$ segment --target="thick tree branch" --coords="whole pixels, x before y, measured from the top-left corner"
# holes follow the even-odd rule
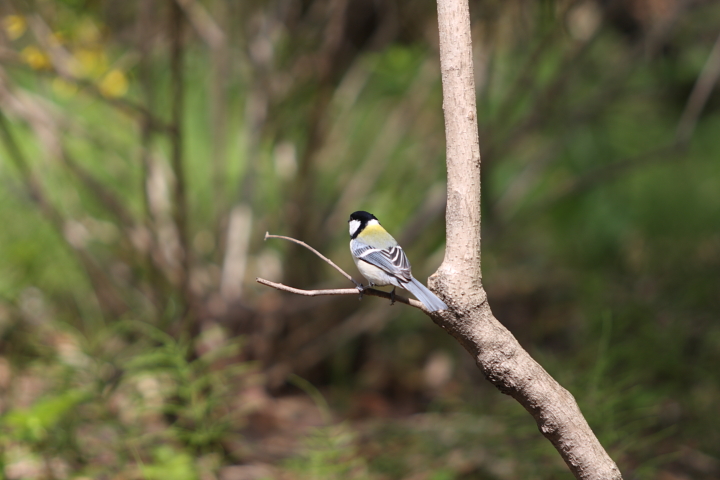
[[[480,238],[480,157],[477,124],[469,8],[467,0],[438,0],[441,69],[447,146],[446,158],[448,182],[446,218],[447,243],[444,262],[429,282],[432,289],[450,306],[450,310],[437,312],[431,315],[435,322],[458,340],[474,358],[486,377],[501,391],[515,398],[535,419],[541,432],[551,441],[577,479],[622,479],[619,470],[600,444],[581,413],[572,395],[555,381],[520,345],[514,337],[492,314],[481,281]]]

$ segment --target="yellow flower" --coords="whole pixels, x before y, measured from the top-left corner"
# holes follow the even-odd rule
[[[79,49],[74,53],[74,57],[77,62],[72,70],[74,75],[81,77],[87,77],[96,78],[106,71],[108,66],[107,55],[100,49],[86,49]]]
[[[48,69],[51,67],[49,56],[43,51],[35,46],[31,45],[24,48],[21,52],[21,56],[26,63],[35,70]]]
[[[3,18],[2,24],[5,30],[6,34],[10,40],[15,40],[19,38],[23,35],[27,28],[27,23],[24,17],[19,15],[8,15]]]
[[[75,36],[78,42],[85,45],[93,45],[99,42],[101,38],[101,32],[98,24],[88,17],[85,17],[76,28],[75,32]]]
[[[106,74],[99,83],[98,88],[103,95],[107,97],[121,97],[127,92],[129,85],[127,77],[121,70],[113,69]]]
[[[68,81],[60,77],[55,77],[52,82],[52,89],[55,94],[59,97],[64,98],[68,98],[74,96],[77,92],[78,88],[76,84]]]

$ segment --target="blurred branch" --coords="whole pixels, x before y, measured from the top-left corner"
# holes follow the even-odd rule
[[[325,139],[327,123],[327,111],[333,90],[329,84],[323,83],[319,88],[314,105],[308,119],[307,143],[299,159],[297,173],[288,205],[287,222],[293,235],[305,238],[309,236],[311,232],[310,224],[317,220],[307,208],[303,210],[303,206],[313,205],[312,197],[316,189],[314,178],[312,174],[317,152],[323,144]]]
[[[139,114],[147,118],[155,129],[170,133],[174,127],[153,116],[149,110],[143,106],[123,97],[107,97],[100,90],[97,85],[90,81],[80,78],[73,74],[72,65],[77,62],[70,52],[66,51],[59,43],[49,41],[53,36],[51,30],[38,14],[34,14],[29,17],[29,23],[38,42],[48,53],[53,69],[51,73],[59,76],[65,80],[75,84],[98,99],[126,113],[133,115]]]
[[[146,107],[140,118],[140,160],[142,175],[140,188],[143,193],[143,204],[147,221],[152,217],[152,212],[150,201],[148,180],[150,175],[150,160],[154,122],[151,113],[154,107],[155,94],[152,82],[152,62],[150,57],[152,45],[151,33],[151,26],[153,22],[153,3],[140,0],[138,4],[137,31],[136,29],[137,45],[140,56],[138,68],[138,76],[140,89]]]
[[[32,197],[39,205],[44,213],[51,218],[54,224],[59,225],[62,223],[59,217],[52,207],[48,204],[45,196],[37,179],[31,170],[27,161],[21,151],[19,146],[12,133],[2,109],[0,109],[0,135],[11,160],[19,171],[25,182]]]
[[[564,197],[580,193],[602,182],[616,177],[621,173],[634,168],[654,162],[672,159],[672,154],[680,154],[686,148],[692,137],[699,116],[708,100],[714,86],[720,77],[720,34],[716,40],[712,49],[688,99],[677,128],[674,142],[656,149],[597,168],[580,176],[565,186],[544,204],[550,204]]]
[[[76,77],[60,75],[64,79],[76,84],[85,91],[91,94],[96,98],[130,115],[140,115],[147,120],[153,129],[169,134],[174,134],[174,126],[165,122],[153,115],[151,111],[144,106],[122,97],[108,97],[103,94],[96,85],[91,82]]]
[[[66,169],[101,207],[117,220],[122,243],[134,254],[139,254],[130,261],[136,262],[145,256],[145,262],[154,276],[155,284],[159,285],[167,283],[157,275],[158,269],[147,254],[154,248],[151,235],[143,235],[134,218],[132,213],[123,202],[124,199],[114,192],[112,186],[104,183],[71,155],[62,134],[74,136],[85,133],[75,125],[75,118],[62,116],[53,107],[51,103],[16,86],[13,90],[3,83],[0,86],[0,97],[4,100],[3,109],[12,113],[30,127],[38,138],[44,143],[52,158],[57,158]],[[69,223],[60,219],[61,230],[66,229]],[[76,250],[82,247],[70,241],[71,245]]]
[[[538,64],[553,45],[553,41],[565,34],[562,24],[556,27],[545,33],[529,55],[519,75],[508,91],[502,103],[498,108],[498,114],[494,123],[499,125],[503,125],[510,120],[513,110],[521,101],[523,95],[531,92],[537,80]],[[536,95],[536,104],[554,92],[558,92],[569,79],[568,71],[575,65],[585,52],[597,35],[597,30],[590,37],[585,39],[578,45],[574,45],[572,49],[568,52],[557,70],[559,73],[548,86]]]
[[[57,233],[75,254],[79,262],[84,269],[90,280],[90,284],[103,311],[113,316],[121,315],[127,310],[127,306],[104,273],[95,263],[91,256],[77,245],[71,243],[65,234],[67,223],[58,210],[49,202],[41,184],[31,169],[29,163],[22,152],[12,132],[7,119],[0,108],[0,135],[11,160],[20,172],[26,187],[30,194],[31,199],[37,204],[41,212]]]
[[[293,237],[313,239],[319,242],[324,241],[325,236],[320,234],[322,218],[308,205],[312,205],[317,186],[313,173],[317,162],[318,152],[327,141],[330,121],[328,113],[335,88],[334,83],[339,75],[355,60],[354,56],[348,59],[339,57],[345,38],[349,0],[331,0],[327,5],[327,16],[323,31],[323,42],[312,60],[315,66],[316,94],[309,113],[305,132],[307,141],[299,157],[297,172],[286,209],[286,222]],[[290,257],[290,268],[288,272],[293,280],[306,281],[312,273],[303,264],[309,261],[304,252],[298,252]]]
[[[566,135],[562,135],[556,140],[555,144],[545,149],[537,156],[530,159],[523,168],[512,180],[505,190],[497,196],[497,198],[491,205],[490,210],[502,220],[505,221],[512,217],[518,210],[523,201],[545,171],[549,165],[557,159],[562,142],[566,139]]]
[[[202,4],[195,0],[175,0],[182,9],[193,28],[208,46],[214,49],[221,48],[226,40],[226,35]]]
[[[567,197],[579,194],[617,177],[624,172],[651,163],[672,160],[674,154],[681,154],[687,147],[693,134],[697,120],[720,76],[720,37],[719,35],[689,97],[677,128],[674,142],[640,154],[598,167],[580,175],[564,184],[533,208],[533,212],[544,209]],[[521,202],[541,176],[557,157],[557,152],[565,141],[566,134],[557,138],[554,146],[529,163],[494,204],[491,209],[502,215],[505,221],[518,212]],[[582,124],[590,117],[595,117],[613,95],[606,92],[599,95],[583,109],[579,109],[569,118],[568,125]],[[668,33],[667,26],[649,38],[648,44],[636,48],[632,56],[637,56],[646,48],[657,48]],[[622,84],[618,81],[607,90],[614,92]]]
[[[673,155],[680,155],[687,147],[693,135],[698,118],[707,102],[712,91],[720,76],[720,34],[716,40],[712,49],[688,99],[678,124],[674,141],[667,145],[649,151],[596,168],[575,178],[561,187],[546,200],[539,205],[536,209],[542,209],[554,204],[564,198],[582,193],[604,182],[614,179],[624,172],[647,164],[674,159]],[[539,168],[546,166],[548,162],[540,162]],[[500,208],[502,198],[496,204]]]
[[[602,83],[606,86],[584,103],[572,102],[576,106],[570,114],[565,108],[560,111],[565,125],[572,126],[580,125],[597,116],[611,104],[611,100],[621,92],[633,72],[641,64],[643,59],[656,53],[663,45],[678,18],[679,10],[646,35],[645,41],[636,43],[624,62],[612,68],[607,68],[608,76]],[[582,54],[586,53],[599,33],[597,33],[585,40],[577,50],[573,50],[574,54],[566,58],[555,79],[536,96],[528,114],[509,129],[507,134],[498,136],[489,147],[484,149],[484,154],[491,162],[495,158],[499,158],[518,145],[522,144],[522,140],[542,124],[551,121],[552,106],[562,104],[557,98],[564,91],[571,74],[571,67],[579,65]]]
[[[676,135],[676,143],[681,144],[685,144],[689,142],[693,133],[698,119],[703,109],[706,104],[715,85],[720,77],[720,34],[716,40],[712,49],[688,99],[677,128]]]
[[[564,198],[582,193],[604,182],[615,178],[628,170],[652,163],[669,160],[673,160],[672,154],[681,154],[685,147],[685,143],[673,143],[647,152],[599,167],[577,177],[563,186],[547,200],[538,205],[539,210],[557,202]]]
[[[104,207],[119,220],[124,228],[131,228],[135,223],[129,211],[125,208],[120,200],[114,195],[110,189],[99,181],[89,172],[77,163],[69,153],[65,147],[61,148],[61,158],[63,162],[68,168],[85,186]]]
[[[51,149],[68,169],[86,188],[107,211],[118,219],[124,228],[131,228],[135,223],[131,214],[107,186],[102,184],[93,174],[78,163],[70,154],[62,139],[61,133],[61,125],[49,103],[44,101],[20,88],[16,88],[12,91],[3,84],[2,91],[6,100],[15,99],[4,107],[19,117],[31,127],[39,138],[44,138],[46,142],[52,145]]]
[[[248,259],[250,236],[252,229],[253,213],[247,204],[238,204],[231,210],[228,221],[226,247],[222,265],[220,285],[220,291],[223,299],[228,303],[232,302],[240,298]]]
[[[156,106],[156,91],[154,87],[152,51],[156,38],[153,28],[157,21],[156,3],[139,0],[136,29],[137,47],[139,53],[138,72],[138,81],[144,106],[138,122],[139,134],[139,159],[141,174],[139,185],[142,195],[144,218],[142,223],[147,226],[147,232],[154,230],[154,234],[142,235],[146,248],[141,253],[148,268],[151,284],[165,287],[155,289],[153,301],[158,306],[163,305],[161,298],[165,289],[171,290],[174,269],[166,262],[161,250],[168,245],[161,245],[168,230],[163,228],[163,220],[157,200],[157,196],[150,190],[157,187],[155,180],[161,176],[155,172],[157,178],[153,178],[153,141],[156,131],[165,132],[172,132],[173,128],[158,129],[154,117]]]
[[[186,178],[183,154],[183,120],[184,98],[184,80],[183,59],[184,55],[183,34],[183,16],[179,5],[173,0],[169,0],[169,8],[170,65],[171,83],[170,90],[171,100],[171,120],[172,128],[170,133],[171,151],[171,166],[175,179],[173,214],[174,222],[177,228],[180,251],[181,276],[180,283],[181,292],[185,296],[186,306],[192,310],[193,301],[190,286],[191,251],[188,236],[188,203],[186,189]]]
[[[228,88],[230,84],[232,61],[233,57],[230,52],[227,36],[223,35],[217,45],[212,47],[211,56],[212,69],[211,76],[212,85],[210,93],[210,112],[212,133],[213,183],[213,189],[215,193],[215,203],[217,207],[217,218],[226,213],[228,201],[226,179],[227,166],[228,130],[229,112],[232,108]],[[229,24],[227,17],[228,6],[224,3],[218,2],[217,7],[225,17],[225,25]]]
[[[350,206],[360,198],[365,198],[368,192],[372,191],[377,181],[383,174],[395,148],[417,119],[420,111],[437,79],[437,62],[429,60],[423,63],[414,81],[404,96],[405,100],[389,114],[374,140],[367,150],[364,160],[350,177],[348,183],[341,188],[341,195],[335,204],[332,212],[325,220],[322,227],[323,232],[333,232],[334,228],[351,209]]]
[[[196,0],[175,0],[182,9],[190,24],[200,37],[207,44],[211,51],[212,72],[211,76],[212,86],[210,90],[211,99],[210,108],[212,135],[212,171],[214,200],[221,216],[226,211],[224,189],[223,162],[226,150],[227,110],[227,103],[226,88],[229,71],[230,56],[228,50],[227,35],[204,6]],[[224,9],[225,5],[218,1],[218,8]]]
[[[497,158],[500,150],[516,145],[519,138],[536,127],[539,123],[547,119],[547,109],[555,103],[558,96],[564,92],[566,87],[570,82],[574,68],[580,65],[582,59],[589,50],[598,36],[597,32],[569,51],[557,69],[557,73],[552,81],[544,88],[537,92],[533,99],[530,112],[505,135],[500,137],[496,141],[489,144],[485,149],[484,155],[490,159]],[[527,77],[532,72],[524,72],[512,88],[512,96],[508,97],[498,115],[500,125],[511,118],[514,102],[518,102],[522,91],[530,87],[532,77]],[[533,66],[542,56],[541,50],[534,53],[528,63],[527,68]],[[545,47],[551,43],[543,41],[538,48]]]

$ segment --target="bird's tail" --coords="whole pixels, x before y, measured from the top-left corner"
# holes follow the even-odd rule
[[[430,312],[441,310],[447,310],[448,306],[420,282],[414,278],[409,282],[401,285],[413,294],[419,301],[423,303]]]

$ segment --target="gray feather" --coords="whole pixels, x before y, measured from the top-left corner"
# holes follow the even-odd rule
[[[353,255],[360,260],[371,264],[383,270],[388,274],[395,277],[401,282],[409,282],[412,278],[409,261],[401,247],[397,245],[387,249],[380,249],[372,247],[357,240],[353,240],[350,245]]]
[[[440,310],[447,310],[448,306],[420,282],[413,277],[410,282],[401,285],[406,289],[412,293],[417,299],[423,303],[428,310],[432,312]]]
[[[397,244],[387,248],[377,248],[369,245],[360,239],[351,239],[350,246],[354,258],[361,262],[365,262],[380,269],[389,276],[385,281],[405,289],[412,293],[431,312],[448,309],[448,306],[421,283],[412,277],[410,263],[401,247]]]

